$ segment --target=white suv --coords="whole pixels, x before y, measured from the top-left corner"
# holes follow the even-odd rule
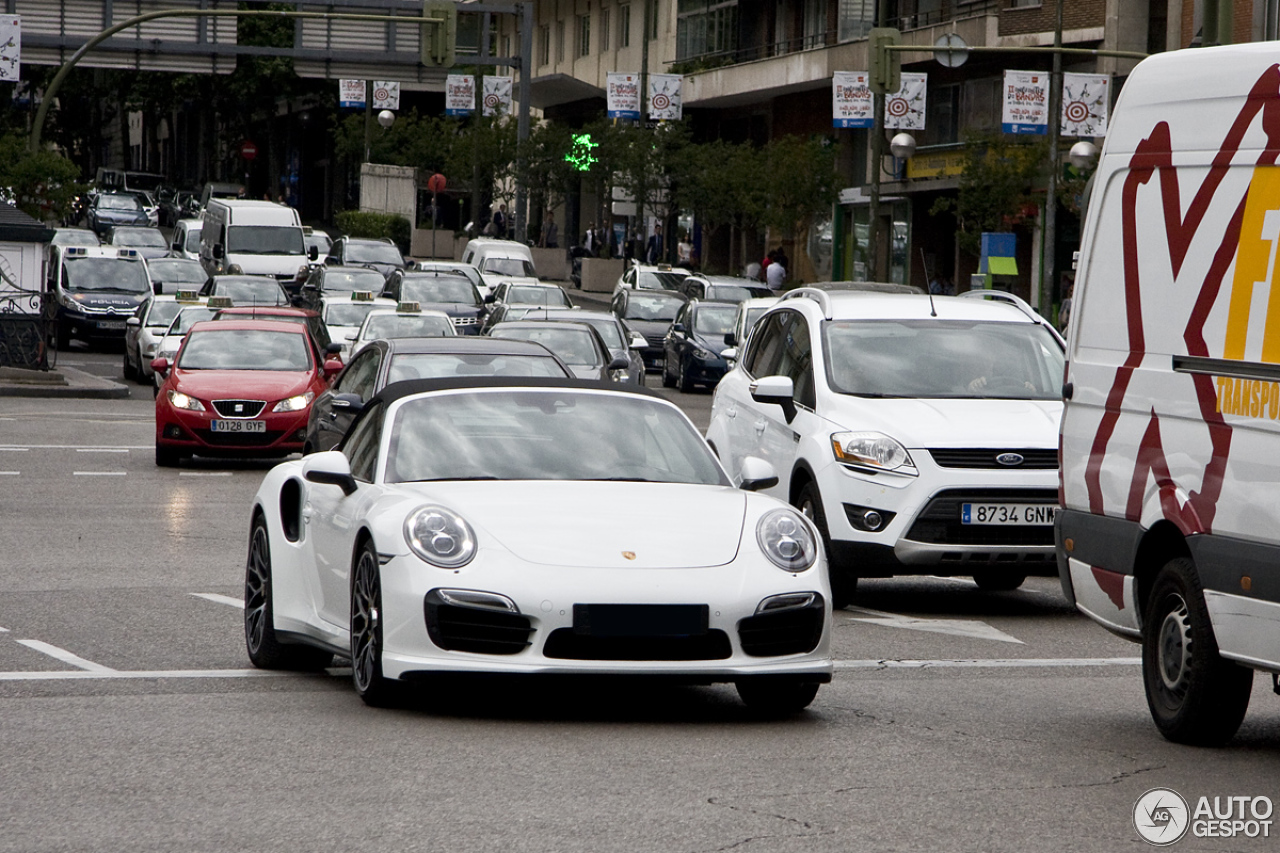
[[[974,291],[957,297],[800,289],[789,292],[757,322],[737,365],[716,387],[707,439],[734,477],[748,456],[764,457],[777,470],[779,481],[769,492],[798,506],[824,533],[837,607],[851,602],[858,577],[884,577],[901,574],[970,575],[984,589],[1015,589],[1031,570],[1054,566],[1053,519],[1057,504],[1057,451],[1064,356],[1061,337],[1023,301],[1000,291]]]

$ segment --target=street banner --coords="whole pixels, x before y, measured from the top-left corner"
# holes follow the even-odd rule
[[[844,72],[833,72],[833,128],[871,128],[874,123],[874,110],[871,91],[869,87],[869,73],[864,71]]]
[[[1050,74],[1046,72],[1005,70],[1004,75],[1004,93],[1002,119],[1002,128],[1005,133],[1043,135],[1047,133]]]
[[[885,127],[889,129],[915,131],[925,130],[927,73],[901,72],[901,86],[898,91],[886,99],[885,108]]]
[[[468,116],[475,110],[475,79],[472,75],[458,74],[449,74],[446,78],[446,106],[445,115],[450,116]]]
[[[512,105],[513,77],[483,77],[483,105],[482,114],[487,117],[511,114]]]
[[[678,121],[682,120],[682,75],[660,74],[649,74],[648,88],[649,108],[649,118],[655,120],[667,120]]]
[[[639,119],[641,117],[640,108],[639,75],[614,72],[608,72],[607,77],[607,118]]]
[[[365,102],[366,85],[364,80],[358,80],[340,79],[339,84],[339,108],[364,108]]]
[[[1061,135],[1077,137],[1101,137],[1106,135],[1108,122],[1110,75],[1064,73],[1061,124]]]
[[[400,110],[400,83],[388,81],[373,81],[372,110]]]
[[[10,81],[15,82],[20,79],[21,41],[21,17],[16,15],[2,15],[0,19],[0,81]]]

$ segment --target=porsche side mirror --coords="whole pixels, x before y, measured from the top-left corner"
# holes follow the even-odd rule
[[[772,465],[767,461],[758,457],[748,456],[743,459],[742,466],[740,470],[740,489],[748,491],[757,491],[771,488],[777,485],[779,481],[776,471]]]
[[[339,451],[325,451],[308,455],[303,462],[303,476],[309,482],[340,487],[346,496],[353,494],[358,488],[357,482],[350,472],[349,462],[344,454]]]

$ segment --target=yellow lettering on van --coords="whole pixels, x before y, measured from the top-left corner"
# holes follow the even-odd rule
[[[1280,363],[1280,283],[1273,283],[1277,272],[1275,262],[1280,235],[1280,168],[1263,166],[1255,169],[1249,188],[1239,240],[1229,306],[1223,358],[1243,360],[1255,286],[1271,284],[1262,349],[1262,361]]]
[[[1217,399],[1216,411],[1223,414],[1226,410],[1226,404],[1228,400],[1230,379],[1226,377],[1216,377],[1217,392],[1216,401]]]

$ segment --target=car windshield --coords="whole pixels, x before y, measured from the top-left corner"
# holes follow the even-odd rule
[[[100,241],[94,232],[82,229],[57,229],[51,242],[54,245],[99,246]]]
[[[737,308],[731,305],[718,306],[705,304],[699,306],[695,309],[694,324],[694,331],[700,334],[709,335],[722,335],[732,330]]]
[[[703,439],[673,407],[659,401],[610,393],[591,393],[568,389],[533,389],[526,388],[429,395],[406,401],[397,411],[391,428],[385,478],[387,482],[475,479],[520,480],[623,480],[710,485],[729,485]]]
[[[199,252],[201,241],[201,228],[190,228],[187,232],[183,247],[185,251],[192,252]]]
[[[923,398],[990,398],[1059,400],[1064,361],[1063,351],[1051,334],[1039,324],[968,321],[883,321],[842,321],[825,324],[824,339],[829,383],[838,392],[857,396]]]
[[[187,306],[180,309],[179,313],[175,316],[166,331],[164,335],[185,335],[195,323],[213,319],[218,309],[211,309],[204,306]]]
[[[228,330],[207,329],[190,333],[179,355],[177,366],[184,370],[252,370],[305,371],[310,369],[311,363],[305,334],[257,329],[232,329]]]
[[[563,367],[551,356],[445,353],[406,353],[394,355],[389,369],[388,382],[422,378],[445,378],[461,376],[538,377],[563,377],[567,375]]]
[[[326,305],[324,320],[327,325],[350,327],[361,325],[369,313],[376,308],[387,307],[368,303],[338,303]]]
[[[631,319],[643,321],[654,321],[669,322],[673,321],[680,308],[684,303],[682,299],[633,294],[627,301],[623,319]]]
[[[107,258],[99,257],[66,257],[63,263],[65,289],[72,291],[115,291],[133,293],[150,293],[152,289],[144,264],[140,259]]]
[[[367,320],[362,334],[362,340],[389,339],[411,337],[428,337],[449,335],[453,334],[452,324],[447,317],[428,315],[387,314],[370,316]]]
[[[279,226],[253,225],[251,226],[232,226],[227,229],[227,252],[237,254],[278,254],[301,255],[305,254],[303,232],[299,226]]]
[[[617,322],[609,318],[595,317],[585,318],[573,316],[567,316],[562,319],[566,321],[585,323],[592,326],[599,333],[607,348],[611,350],[623,350],[628,347],[624,342]],[[553,317],[554,320],[559,320],[559,317]],[[579,312],[571,312],[575,316]]]
[[[233,305],[285,305],[289,304],[288,298],[277,282],[271,279],[263,279],[259,281],[246,280],[218,282],[215,286],[213,295],[230,297]]]
[[[669,272],[638,272],[637,286],[639,289],[654,290],[676,290],[685,276],[680,274]]]
[[[148,327],[167,328],[184,305],[174,301],[155,301],[148,312],[145,325]]]
[[[379,263],[400,266],[404,265],[404,260],[399,251],[394,245],[379,242],[369,243],[360,243],[352,242],[347,245],[345,261],[357,263]]]
[[[526,260],[518,258],[490,257],[484,261],[481,267],[481,271],[493,275],[502,276],[525,277],[532,278],[536,276],[533,265]]]
[[[166,284],[201,284],[207,280],[208,276],[199,262],[184,259],[175,258],[171,259],[156,259],[149,262],[149,268],[153,281],[160,281]]]
[[[113,230],[111,237],[111,244],[121,246],[155,248],[167,249],[168,246],[162,234],[158,229],[148,228],[128,228],[118,227]]]
[[[433,276],[407,277],[402,282],[400,298],[405,301],[416,301],[422,303],[480,305],[478,295],[472,283],[464,277],[446,276]]]
[[[741,302],[751,298],[768,297],[772,293],[766,288],[757,288],[745,286],[714,284],[707,288],[706,298],[727,301]]]
[[[750,308],[746,310],[745,324],[743,325],[744,332],[750,333],[756,322],[771,306],[763,306]]]
[[[308,248],[316,247],[320,256],[327,255],[333,243],[330,238],[324,234],[311,234],[305,236],[305,241]]]
[[[505,301],[510,304],[560,306],[569,307],[570,303],[565,293],[558,287],[546,287],[514,286],[509,289]]]
[[[125,195],[116,195],[112,194],[100,196],[97,203],[97,207],[101,209],[138,211],[142,208],[136,197]]]
[[[561,324],[551,327],[542,326],[526,327],[499,324],[489,333],[493,337],[531,341],[542,345],[557,355],[568,365],[594,367],[601,365],[600,356],[595,347],[590,330]]]
[[[323,288],[326,293],[343,292],[351,292],[361,290],[366,290],[376,293],[382,291],[385,281],[381,274],[373,270],[363,271],[326,271],[323,276]]]

